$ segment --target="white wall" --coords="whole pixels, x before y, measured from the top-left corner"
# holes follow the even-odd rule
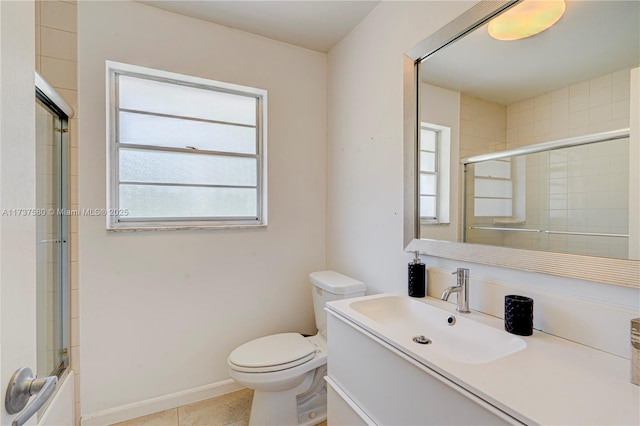
[[[461,93],[420,82],[419,113],[422,121],[450,128],[450,147],[448,164],[440,166],[448,168],[449,180],[449,191],[445,194],[441,192],[439,201],[447,204],[449,209],[449,223],[433,225],[421,224],[420,234],[428,235],[428,238],[451,241],[458,241],[459,229],[459,206],[460,196],[459,192],[461,173],[459,165],[460,153],[459,149],[461,108],[460,103]]]
[[[328,267],[364,281],[370,292],[406,291],[407,263],[411,257],[403,251],[403,54],[409,49],[467,9],[476,2],[383,2],[368,15],[351,33],[329,52],[328,139],[327,188],[328,193],[327,216],[327,257]]]
[[[412,256],[403,250],[403,54],[455,17],[472,6],[475,2],[383,2],[362,21],[358,27],[329,52],[328,147],[327,266],[361,280],[367,284],[369,293],[394,292],[406,293],[407,265]],[[458,267],[470,267],[472,277],[517,284],[523,288],[542,289],[552,295],[588,299],[621,307],[637,317],[640,301],[640,291],[634,289],[455,261],[430,256],[425,259],[428,265],[451,271]],[[567,311],[562,314],[570,322],[575,312]],[[589,327],[589,317],[585,322],[577,322],[583,327]]]
[[[329,52],[328,141],[327,190],[327,266],[366,282],[369,292],[406,291],[407,262],[412,258],[403,252],[403,101],[402,97],[403,77],[403,54],[409,49],[467,9],[476,2],[440,2],[383,2],[368,15],[351,33]]]
[[[35,36],[33,2],[6,2],[0,3],[0,210],[35,208],[35,182],[36,170],[34,68]],[[36,369],[36,223],[35,216],[25,215],[16,216],[2,214],[0,219],[0,398],[4,401],[6,387],[15,371],[24,366]],[[10,424],[15,415],[9,415],[3,407],[0,411],[0,424]]]
[[[79,109],[83,118],[79,123],[79,208],[104,208],[106,201],[105,152],[105,60],[112,60],[260,88],[268,89],[269,227],[265,230],[142,232],[138,233],[106,233],[104,217],[80,217],[79,244],[81,395],[83,415],[228,379],[226,357],[239,344],[262,335],[284,331],[315,332],[308,273],[325,267],[326,143],[326,55],[194,19],[180,16],[132,2],[78,2]]]

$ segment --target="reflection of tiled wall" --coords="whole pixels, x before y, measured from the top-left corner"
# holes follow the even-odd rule
[[[461,94],[460,101],[461,105],[460,118],[460,158],[468,157],[489,152],[500,151],[506,149],[506,124],[507,110],[505,106],[463,94]],[[499,231],[473,230],[466,228],[466,241],[482,244],[503,245],[504,235]],[[466,217],[473,217],[473,179],[467,182]],[[473,224],[484,226],[493,226],[491,218],[484,220],[480,219]]]
[[[628,140],[570,148],[532,156],[527,161],[527,226],[557,231],[628,234]],[[630,69],[624,69],[507,106],[507,147],[512,148],[531,144],[629,127]],[[549,249],[553,251],[626,258],[628,254],[628,240],[624,238],[512,233],[508,233],[506,241],[511,247]]]
[[[507,149],[547,141],[629,127],[630,69],[624,69],[566,87],[537,97],[512,104],[507,107]]]
[[[629,234],[629,218],[628,189],[629,181],[628,138],[594,144],[569,148],[538,154],[538,166],[529,163],[527,170],[528,187],[527,202],[527,226],[534,227],[536,219],[542,229],[586,233]],[[538,241],[541,249],[547,247],[552,251],[622,258],[628,258],[628,238],[576,235],[540,234]],[[526,243],[524,238],[512,238],[509,242],[512,246],[521,247]]]
[[[507,107],[481,99],[461,94],[460,101],[461,105],[460,118],[460,157],[463,158],[479,154],[483,154],[489,152],[500,151],[506,149]]]
[[[77,154],[78,150],[77,125],[79,115],[77,105],[77,1],[68,1],[49,0],[35,2],[35,10],[36,50],[35,61],[36,69],[42,76],[74,110],[75,114],[69,123],[70,131],[69,169],[70,179],[70,189],[69,197],[71,209],[78,209],[77,190]],[[79,422],[80,415],[79,406],[79,342],[78,335],[79,327],[78,290],[77,272],[78,268],[78,237],[77,216],[70,216],[70,269],[71,299],[70,303],[71,325],[71,366],[75,373],[75,402],[76,422]]]
[[[468,96],[461,95],[460,157],[524,146],[548,141],[629,127],[630,69],[624,69],[509,105],[506,107]],[[628,234],[628,141],[617,141],[531,155],[526,158],[526,228],[559,231]],[[554,234],[494,231],[472,231],[467,228],[467,241],[487,244],[503,244],[512,247],[626,258],[628,254],[628,240],[624,238],[558,235]],[[493,226],[491,218],[477,218],[475,225]],[[467,196],[467,218],[472,216],[473,196]],[[468,188],[472,190],[473,182],[468,182]]]

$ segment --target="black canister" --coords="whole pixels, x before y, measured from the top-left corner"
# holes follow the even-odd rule
[[[530,336],[533,332],[533,299],[524,296],[514,295],[507,295],[505,298],[505,314],[504,318],[505,324],[505,330],[510,333],[523,336]]]
[[[420,262],[420,261],[416,252],[416,258],[413,263],[408,263],[408,295],[411,297],[425,297],[426,293],[426,271],[425,264]]]

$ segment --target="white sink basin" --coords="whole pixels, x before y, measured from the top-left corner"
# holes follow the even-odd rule
[[[525,349],[527,345],[523,339],[493,327],[467,318],[475,314],[454,314],[447,311],[407,297],[390,295],[381,297],[351,302],[350,308],[381,326],[382,337],[387,336],[392,340],[396,340],[411,351],[423,355],[434,354],[454,361],[472,364],[482,364],[496,360]],[[416,336],[424,336],[430,343],[423,344],[412,341]]]

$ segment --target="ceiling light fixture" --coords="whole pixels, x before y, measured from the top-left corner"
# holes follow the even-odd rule
[[[559,0],[541,1],[535,0],[526,0],[509,9],[489,22],[488,29],[489,35],[495,39],[500,40],[517,40],[533,36],[547,29],[556,23],[564,14],[566,7],[565,0]]]

